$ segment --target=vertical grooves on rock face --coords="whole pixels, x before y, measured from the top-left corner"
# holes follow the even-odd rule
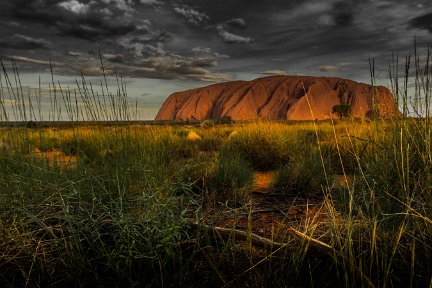
[[[215,110],[219,107],[216,104],[221,97],[224,92],[226,91],[227,87],[227,85],[225,88],[221,89],[220,93],[218,93],[218,95],[212,102],[212,106],[210,112],[210,119],[214,119],[221,116],[222,115],[215,115]]]
[[[165,101],[156,117],[157,120],[171,120],[194,117],[201,118],[217,118],[227,115],[235,119],[252,119],[258,117],[263,117],[271,119],[300,119],[307,118],[309,109],[305,100],[305,90],[313,99],[314,104],[320,113],[317,119],[327,119],[331,113],[333,105],[343,102],[352,106],[352,117],[364,117],[365,113],[371,109],[372,102],[371,91],[371,85],[338,78],[295,76],[272,76],[250,81],[236,81],[227,83],[211,85],[207,87],[174,93]],[[399,113],[397,107],[394,103],[394,97],[386,87],[377,87],[377,98],[386,116],[393,116]]]
[[[223,108],[221,112],[222,113],[216,113],[216,109],[219,109],[219,103],[225,92],[229,90],[232,87],[228,85],[226,85],[221,91],[217,97],[215,97],[215,100],[212,107],[211,112],[210,118],[214,119],[218,117],[222,117],[222,116]],[[239,81],[238,84],[243,83],[243,81]]]
[[[297,100],[301,99],[302,97],[306,95],[307,91],[308,91],[310,86],[316,81],[314,80],[311,81],[307,79],[303,79],[303,76],[302,79],[296,83],[296,88],[295,86],[294,92],[298,92],[296,93],[294,93],[294,98]]]
[[[176,112],[175,119],[179,119],[180,118],[179,115],[183,110],[184,106],[186,106],[191,100],[194,95],[194,94],[191,95],[193,96],[188,98],[184,97],[181,100],[181,104],[180,108],[176,108]],[[176,102],[176,106],[178,103],[179,102]]]
[[[233,109],[237,107],[237,106],[244,98],[249,91],[250,91],[253,84],[249,83],[247,88],[245,88],[245,90],[237,100],[234,105],[232,105],[228,111],[227,110],[226,114],[229,114]]]
[[[257,111],[257,115],[260,116],[261,116],[261,113],[262,109],[268,105],[273,98],[276,92],[283,84],[284,83],[291,80],[291,78],[287,79],[285,79],[279,82],[275,87],[269,94],[269,98],[268,96],[264,104],[260,107],[258,107]]]
[[[198,112],[197,109],[198,109],[200,105],[198,104],[202,101],[202,97],[199,98],[195,101],[197,102],[194,108],[194,113],[196,116]]]
[[[290,111],[290,108],[293,107],[292,109],[295,109],[297,103],[301,101],[305,97],[309,94],[310,88],[315,82],[310,83],[307,81],[300,80],[302,81],[297,82],[296,84],[296,88],[294,91],[294,97],[291,98],[292,102],[288,105],[288,109],[285,113],[285,117],[288,118],[288,114],[294,111]],[[299,89],[298,87],[301,83],[301,87]],[[309,107],[309,103],[308,106],[309,111],[310,111]]]
[[[175,112],[174,119],[177,119],[178,115],[181,110],[182,109],[177,107],[179,107],[178,103],[179,101],[183,102],[181,104],[183,105],[185,101],[185,100],[181,98],[182,99],[178,99],[181,97],[178,97],[177,99],[176,97],[175,106],[176,107]]]

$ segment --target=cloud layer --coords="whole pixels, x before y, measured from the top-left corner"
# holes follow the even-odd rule
[[[71,75],[83,72],[93,75],[100,73],[99,50],[110,74],[116,71],[130,77],[187,80],[218,81],[255,75],[281,73],[341,76],[357,79],[365,78],[368,73],[367,59],[374,56],[386,68],[392,52],[407,53],[412,50],[413,37],[417,37],[419,49],[423,47],[430,41],[432,30],[432,3],[427,0],[406,1],[400,0],[368,0],[364,1],[344,0],[308,0],[304,1],[286,0],[259,1],[255,0],[210,1],[194,0],[2,0],[0,4],[0,31],[2,35],[0,42],[0,55],[5,58],[13,56],[22,63],[28,71],[44,71],[51,60],[57,73]]]

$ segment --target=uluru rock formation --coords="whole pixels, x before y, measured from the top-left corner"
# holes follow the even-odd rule
[[[363,117],[375,107],[379,108],[381,117],[392,117],[399,113],[394,97],[387,87],[370,85],[340,78],[297,76],[281,76],[259,78],[252,81],[235,81],[216,84],[205,87],[174,93],[167,98],[156,116],[156,120],[193,120],[216,119],[228,116],[235,120],[247,120],[259,118],[281,120],[302,120],[327,119],[331,117],[332,110],[335,105],[346,104],[351,105],[351,116],[356,117]]]

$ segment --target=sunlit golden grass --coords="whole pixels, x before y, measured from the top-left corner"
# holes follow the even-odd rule
[[[247,273],[250,285],[300,283],[309,286],[320,277],[325,285],[364,286],[373,283],[379,286],[410,283],[422,285],[430,282],[431,270],[428,260],[430,256],[431,206],[429,167],[429,140],[422,142],[417,133],[423,133],[424,124],[412,118],[402,124],[396,120],[375,122],[347,120],[337,122],[297,123],[257,122],[211,126],[150,126],[142,125],[111,127],[96,126],[61,128],[10,128],[1,130],[0,177],[3,183],[0,196],[3,251],[0,257],[0,267],[8,274],[2,274],[0,278],[5,285],[20,286],[42,279],[48,284],[59,281],[70,284],[79,275],[82,285],[116,283],[140,284],[143,278],[154,285],[161,285],[161,281],[181,281],[192,284],[203,281],[234,284]],[[189,223],[202,221],[211,215],[212,219],[236,216],[234,208],[250,204],[254,171],[273,171],[274,181],[268,192],[280,194],[278,202],[298,198],[322,201],[321,209],[316,208],[293,220],[287,218],[282,222],[298,230],[291,235],[301,243],[291,243],[283,249],[264,255],[250,241],[246,250],[233,238],[224,244],[203,230],[194,231]],[[42,152],[36,156],[38,150],[48,152],[59,151],[77,158],[75,164],[70,166],[44,161]],[[260,225],[251,213],[248,233],[258,233]],[[282,235],[270,234],[267,239],[280,239]],[[147,272],[141,277],[136,277],[144,268]],[[216,209],[222,214],[210,214]],[[287,217],[297,216],[288,211]],[[192,262],[201,264],[199,269]]]
[[[78,96],[85,105],[75,103],[67,93],[60,104],[55,96],[48,112],[50,121],[59,121],[61,106],[66,110],[68,122],[62,126],[38,123],[37,107],[25,101],[26,95],[17,94],[9,101],[0,93],[0,119],[3,125],[0,129],[0,287],[7,287],[161,287],[165,286],[336,287],[432,287],[432,127],[429,114],[408,117],[407,81],[401,86],[393,79],[394,92],[403,109],[402,117],[395,119],[350,119],[309,122],[289,122],[262,121],[242,122],[205,120],[201,123],[156,123],[149,125],[132,123],[126,93],[102,91],[103,95],[84,93]],[[417,62],[416,67],[422,74],[416,83],[420,96],[428,110],[431,93],[423,84],[431,81],[430,69],[422,70]],[[272,175],[262,186],[260,175]],[[79,86],[89,88],[85,78]],[[108,125],[102,125],[98,120],[109,120]]]

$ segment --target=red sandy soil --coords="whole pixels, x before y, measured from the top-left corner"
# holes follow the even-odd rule
[[[318,198],[306,199],[298,198],[294,196],[272,193],[270,189],[275,172],[270,170],[269,172],[256,172],[254,177],[253,190],[250,196],[246,199],[246,204],[238,208],[230,208],[225,205],[221,204],[216,207],[208,207],[203,215],[202,223],[215,227],[229,228],[233,228],[244,231],[249,231],[258,235],[278,242],[289,240],[288,232],[289,228],[293,228],[299,231],[305,231],[307,227],[317,229],[324,228],[327,222],[324,204],[323,200]]]
[[[232,228],[251,232],[275,241],[286,241],[289,237],[287,232],[289,228],[294,228],[299,231],[304,231],[306,227],[314,226],[315,230],[325,226],[326,216],[324,212],[325,208],[322,199],[315,198],[309,199],[300,198],[290,195],[276,194],[271,192],[271,184],[275,176],[275,171],[269,171],[265,172],[255,172],[252,188],[252,193],[248,195],[245,202],[241,207],[235,208],[230,208],[229,205],[213,205],[206,208],[201,221],[205,224],[215,227]],[[57,165],[62,168],[73,167],[77,160],[76,156],[67,156],[62,151],[54,149],[54,150],[43,152],[39,149],[35,149],[35,157],[48,160],[50,166]]]
[[[35,155],[37,158],[44,159],[48,160],[50,166],[58,165],[60,167],[71,167],[75,165],[77,160],[76,156],[69,156],[65,155],[62,151],[55,149],[48,151],[42,152],[39,148],[35,148]]]

